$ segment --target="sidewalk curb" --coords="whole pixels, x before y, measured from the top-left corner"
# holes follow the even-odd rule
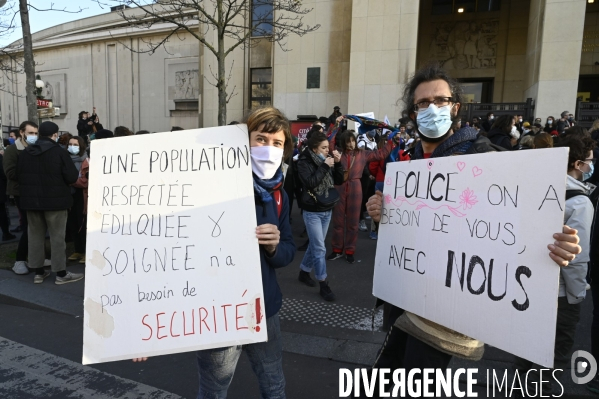
[[[83,317],[83,298],[67,293],[35,287],[32,281],[29,283],[10,278],[0,280],[0,303],[14,305],[39,310],[45,310],[78,317]],[[46,281],[46,284],[54,282]],[[31,275],[33,280],[33,273]]]

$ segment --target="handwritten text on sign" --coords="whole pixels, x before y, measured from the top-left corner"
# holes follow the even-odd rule
[[[547,245],[554,242],[552,235],[562,230],[568,149],[554,149],[459,156],[388,164],[384,189],[384,204],[377,247],[374,281],[374,295],[422,317],[544,366],[553,366],[553,360],[559,274],[559,268],[548,255]],[[526,168],[526,165],[542,165],[542,169]]]
[[[245,124],[227,127],[193,130],[93,141],[90,165],[83,360],[85,364],[265,341],[267,336],[264,317],[260,262],[255,228],[256,224],[248,136]]]

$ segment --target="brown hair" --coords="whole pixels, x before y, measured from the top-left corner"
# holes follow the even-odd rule
[[[570,151],[569,150],[568,163],[568,171],[574,169],[574,166],[577,161],[584,161],[587,157],[589,152],[590,152],[596,147],[596,141],[587,136],[568,135],[559,139],[557,146],[560,147],[568,147]]]
[[[131,130],[126,127],[122,126],[119,126],[115,128],[114,133],[114,137],[120,137],[129,136],[134,134]]]
[[[74,136],[69,133],[65,133],[61,135],[60,136],[58,142],[60,145],[67,146],[70,139]]]
[[[343,152],[345,152],[346,151],[348,142],[352,140],[356,143],[354,150],[359,152],[359,148],[357,147],[357,140],[355,136],[355,131],[353,130],[346,130],[341,136],[339,139],[339,144]]]
[[[288,158],[293,152],[293,142],[291,134],[290,124],[288,120],[282,112],[276,108],[272,107],[263,107],[253,111],[247,116],[246,121],[248,132],[249,135],[253,132],[258,131],[265,133],[275,133],[282,130],[285,136],[284,151],[284,159]]]
[[[72,136],[67,142],[67,147],[70,140],[71,139],[76,139],[78,143],[80,151],[79,151],[78,155],[80,156],[84,154],[87,148],[87,145],[84,139],[80,136]]]
[[[553,148],[553,137],[549,134],[544,132],[537,135],[536,135],[534,139],[534,143],[535,149],[549,148]]]

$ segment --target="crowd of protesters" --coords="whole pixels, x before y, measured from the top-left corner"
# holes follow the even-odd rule
[[[309,287],[319,286],[319,294],[326,302],[336,299],[327,277],[327,262],[342,258],[354,264],[360,230],[376,241],[382,205],[382,187],[388,163],[466,154],[560,147],[569,147],[568,167],[563,174],[568,181],[563,232],[556,232],[548,256],[561,267],[556,329],[555,368],[565,368],[574,342],[574,333],[580,317],[580,305],[589,289],[599,293],[598,248],[594,248],[595,186],[599,181],[594,165],[598,154],[599,120],[589,130],[579,127],[569,112],[562,112],[559,119],[549,116],[544,126],[540,118],[525,120],[522,115],[488,115],[465,121],[459,117],[463,100],[460,85],[438,66],[432,65],[421,69],[407,82],[403,99],[406,109],[396,125],[377,128],[362,133],[348,129],[348,119],[337,106],[331,115],[315,121],[303,142],[292,137],[289,122],[279,110],[269,107],[254,110],[247,118],[254,184],[258,239],[268,332],[268,342],[199,351],[197,357],[200,378],[199,397],[225,397],[242,349],[247,352],[264,398],[285,398],[285,378],[283,374],[281,335],[278,314],[283,300],[274,269],[291,264],[297,250],[305,251],[300,267],[298,280]],[[50,275],[47,266],[56,274],[55,284],[64,284],[82,280],[84,274],[67,271],[67,260],[85,263],[87,195],[91,149],[95,140],[150,133],[144,130],[135,133],[123,126],[115,127],[113,132],[103,127],[94,107],[93,114],[83,111],[79,114],[78,135],[62,134],[54,122],[23,122],[10,136],[2,161],[3,203],[9,198],[16,204],[19,214],[21,236],[13,271],[18,274],[34,273],[33,283],[40,284]],[[484,350],[483,343],[427,321],[402,309],[390,307],[385,325],[390,326],[374,367],[396,368],[447,368],[453,356],[479,361]],[[294,198],[301,211],[308,241],[297,249],[291,234],[291,211]],[[592,352],[599,360],[599,295],[594,298]],[[0,225],[4,240],[14,239],[5,212],[0,212]],[[525,372],[535,366],[518,357],[514,362],[515,368]],[[598,376],[587,385],[594,393],[599,393]],[[45,242],[48,232],[52,254],[46,259]],[[66,240],[74,243],[74,252],[66,257]],[[332,220],[331,240],[327,243],[327,233]],[[424,320],[428,329],[419,328]]]

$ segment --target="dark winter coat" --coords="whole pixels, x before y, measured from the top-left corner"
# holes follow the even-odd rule
[[[334,185],[339,185],[343,184],[344,173],[344,169],[340,162],[335,163],[333,169],[323,162],[319,167],[315,162],[310,154],[310,149],[305,149],[300,155],[296,165],[298,170],[298,176],[302,184],[303,190],[311,190],[317,187],[322,181],[326,174],[332,174]],[[332,209],[334,205],[327,208],[317,206],[303,203],[301,195],[298,199],[298,203],[301,209],[311,212],[323,212]],[[336,190],[334,186],[329,189],[329,194]]]
[[[17,164],[19,155],[28,145],[22,138],[15,140],[15,144],[8,146],[5,151],[3,161],[3,168],[7,178],[7,183],[6,194],[11,195],[16,197],[20,195],[18,182],[17,169]]]
[[[265,305],[265,317],[269,318],[275,315],[280,309],[282,305],[282,294],[276,278],[276,269],[286,266],[292,262],[296,251],[289,222],[289,200],[284,190],[281,190],[281,201],[283,202],[280,215],[278,215],[276,200],[264,203],[259,196],[255,196],[255,207],[256,211],[257,225],[270,224],[277,226],[280,232],[280,241],[273,256],[269,256],[264,248],[260,245],[260,256],[262,280]]]
[[[68,152],[61,148],[59,144],[47,137],[40,137],[36,143],[29,146],[18,156],[17,171],[20,193],[21,209],[25,210],[52,211],[69,209],[73,203],[70,186],[77,181],[79,174]]]
[[[487,137],[492,143],[500,146],[508,150],[512,150],[513,148],[511,142],[511,138],[510,134],[498,128],[493,128],[488,132]]]

